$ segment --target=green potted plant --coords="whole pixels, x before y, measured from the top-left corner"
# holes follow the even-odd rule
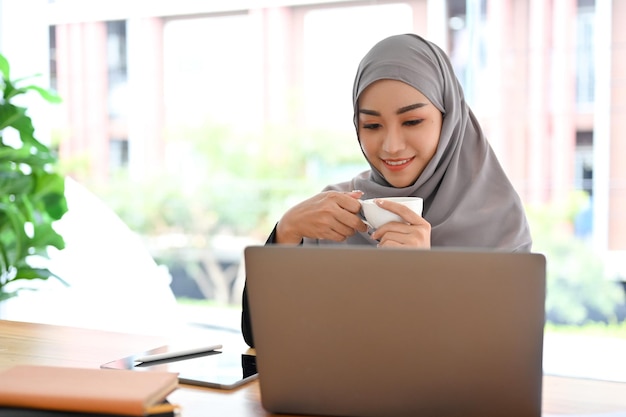
[[[64,238],[53,229],[54,221],[59,220],[67,211],[64,177],[56,171],[57,158],[50,148],[38,141],[34,136],[35,130],[31,119],[27,114],[27,109],[14,103],[16,97],[33,91],[50,103],[60,103],[60,98],[53,92],[34,85],[19,86],[27,79],[11,80],[10,67],[6,58],[0,53],[0,301],[16,296],[29,280],[46,280],[51,277],[64,281],[42,265],[41,260],[49,259],[48,249],[52,247],[63,249],[65,245]]]

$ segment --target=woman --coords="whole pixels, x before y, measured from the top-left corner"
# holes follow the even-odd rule
[[[434,44],[414,34],[405,34],[386,38],[375,45],[362,60],[358,68],[353,89],[354,122],[360,147],[371,168],[349,181],[329,186],[322,192],[290,208],[279,221],[268,240],[267,244],[368,244],[383,247],[412,247],[419,248],[442,247],[492,248],[513,251],[530,251],[532,242],[523,206],[485,137],[475,117],[465,101],[461,86],[445,53]],[[361,199],[393,196],[419,196],[424,200],[423,218],[398,203],[377,201],[380,206],[399,215],[405,221],[388,223],[374,231],[369,231],[359,214]],[[253,345],[246,294],[244,289],[242,329],[247,344]]]

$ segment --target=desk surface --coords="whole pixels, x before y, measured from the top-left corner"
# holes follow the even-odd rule
[[[172,342],[165,337],[126,334],[43,324],[28,323],[0,320],[0,370],[19,364],[35,364],[97,368],[103,363]],[[543,415],[622,413],[626,416],[626,383],[550,376],[544,376]],[[184,417],[204,416],[208,414],[215,416],[248,417],[271,416],[261,407],[258,381],[254,381],[234,390],[221,390],[183,385],[168,397],[171,401],[182,405]],[[241,343],[242,353],[246,348]]]

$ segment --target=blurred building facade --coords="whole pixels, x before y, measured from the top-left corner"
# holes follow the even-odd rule
[[[383,35],[412,31],[433,40],[449,53],[465,89],[467,98],[519,193],[527,204],[564,200],[574,190],[584,190],[590,198],[589,211],[578,232],[592,238],[595,248],[618,257],[626,253],[626,164],[620,163],[626,151],[626,31],[619,23],[626,20],[626,1],[616,0],[551,0],[265,1],[102,1],[58,0],[39,3],[45,11],[40,19],[48,31],[49,71],[51,83],[65,100],[53,127],[61,133],[60,154],[64,158],[84,161],[89,176],[104,182],[120,166],[141,178],[168,166],[167,122],[181,106],[187,109],[186,117],[193,118],[193,107],[209,108],[219,118],[224,110],[247,106],[246,122],[252,128],[266,124],[307,125],[319,115],[340,113],[336,129],[351,130],[350,79],[361,55]],[[331,100],[326,95],[293,107],[294,90],[314,96],[321,90],[309,82],[329,70],[325,80],[330,84],[334,74],[341,74],[341,97]],[[195,65],[211,67],[210,82],[201,92],[195,91]],[[10,0],[1,0],[0,18],[20,9]],[[343,36],[356,46],[336,52]],[[191,52],[184,56],[174,38],[182,39]],[[5,30],[0,46],[11,43]],[[311,65],[324,61],[312,75]],[[212,101],[218,90],[226,95]],[[333,12],[337,21],[327,20]]]

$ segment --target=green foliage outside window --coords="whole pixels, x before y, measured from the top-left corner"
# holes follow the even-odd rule
[[[156,177],[134,181],[123,171],[118,172],[105,188],[96,186],[92,188],[134,231],[146,236],[170,233],[182,233],[209,237],[221,231],[227,231],[234,234],[264,236],[270,232],[274,224],[291,203],[311,196],[332,180],[329,176],[346,166],[352,167],[354,174],[366,166],[355,139],[331,132],[302,132],[276,128],[257,133],[242,133],[228,127],[208,123],[196,128],[175,128],[168,135],[168,146],[184,152],[185,158],[176,158],[181,165]]]
[[[564,325],[580,325],[592,323],[614,323],[618,321],[618,309],[624,306],[624,293],[621,284],[606,274],[602,256],[595,251],[590,243],[573,236],[574,217],[579,212],[585,197],[582,193],[573,193],[570,199],[561,205],[554,204],[537,207],[531,207],[527,209],[533,237],[533,251],[543,253],[547,259],[547,289],[546,312],[549,322]]]

